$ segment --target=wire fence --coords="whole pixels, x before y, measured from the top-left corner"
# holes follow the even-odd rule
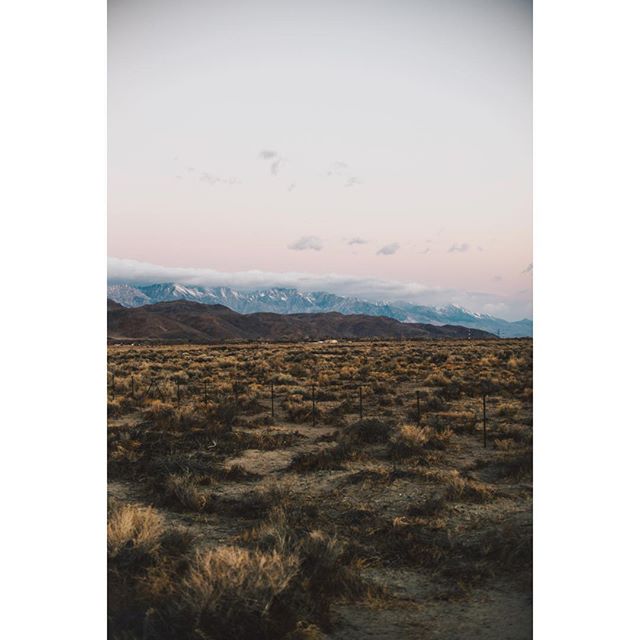
[[[292,387],[303,400],[312,402],[308,418],[315,427],[319,416],[319,403],[336,399],[336,390],[346,395],[355,410],[351,412],[361,420],[371,416],[367,415],[364,390],[368,384],[355,382],[338,385],[323,385],[319,394],[320,386],[314,383],[307,385],[280,385],[275,383],[261,384],[253,382],[249,385],[235,381],[231,383],[231,395],[207,380],[184,382],[153,379],[149,381],[141,382],[132,376],[119,381],[113,372],[109,372],[108,396],[112,402],[119,398],[129,398],[133,400],[157,399],[174,404],[178,409],[191,402],[231,404],[237,417],[241,414],[243,408],[240,399],[241,391],[261,389],[258,400],[266,404],[260,406],[264,413],[270,413],[271,418],[276,419],[277,400],[290,399]],[[417,389],[413,406],[409,408],[417,425],[423,424],[429,413],[425,404],[428,394]],[[483,446],[487,448],[488,418],[487,406],[491,398],[488,393],[483,392],[476,398],[481,415]],[[442,414],[437,411],[432,411],[434,417]],[[474,426],[480,421],[474,418]]]

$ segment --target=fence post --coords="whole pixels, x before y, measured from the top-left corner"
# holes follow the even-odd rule
[[[315,385],[312,385],[312,425],[315,426],[316,424],[316,411],[315,390]]]
[[[359,415],[361,421],[363,418],[363,400],[362,387],[360,384],[359,389]]]
[[[271,383],[271,417],[274,418],[275,416],[274,394],[274,385],[275,384]]]
[[[419,390],[416,390],[416,395],[417,415],[417,424],[419,425],[421,421],[421,414],[420,399]]]
[[[483,445],[485,449],[487,446],[487,427],[486,404],[486,394],[483,394]]]

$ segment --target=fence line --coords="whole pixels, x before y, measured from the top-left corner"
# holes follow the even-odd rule
[[[222,402],[230,400],[229,396],[218,391],[215,395],[209,393],[209,380],[204,380],[200,382],[186,383],[176,381],[151,379],[145,390],[145,384],[141,384],[142,394],[136,395],[136,380],[134,376],[129,376],[129,393],[126,393],[127,383],[126,377],[120,388],[126,391],[120,396],[135,399],[147,399],[155,391],[163,401],[174,398],[178,409],[182,406],[183,400],[199,398],[208,405],[211,401]],[[355,382],[347,385],[328,384],[327,388],[331,390],[336,389],[343,391],[354,391],[358,388],[358,411],[359,419],[363,420],[364,412],[363,383]],[[487,404],[488,394],[484,391],[481,396],[482,404],[482,423],[483,447],[487,448]],[[311,383],[311,415],[312,425],[315,426],[318,412],[317,407],[316,383]],[[416,425],[422,424],[422,418],[426,416],[421,405],[421,392],[417,388],[415,402]],[[236,412],[240,411],[239,394],[242,385],[236,380],[232,382],[233,404]],[[270,414],[273,419],[276,415],[276,383],[270,382]],[[112,382],[108,385],[110,400],[115,401],[118,395],[118,389],[115,373],[108,372]],[[162,385],[165,389],[172,383],[175,387],[175,397],[169,392],[163,392]],[[252,386],[263,387],[268,386],[263,383],[252,383]],[[295,387],[305,389],[304,384]],[[287,388],[291,385],[279,385]],[[435,416],[440,412],[434,412]],[[477,424],[478,420],[473,423]]]

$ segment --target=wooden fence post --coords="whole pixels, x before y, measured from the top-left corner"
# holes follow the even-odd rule
[[[274,385],[275,384],[271,383],[271,417],[274,418],[275,416],[275,411],[274,396],[275,398],[274,389]]]
[[[312,425],[315,426],[316,424],[316,410],[315,389],[315,385],[312,385]]]
[[[487,446],[487,426],[486,403],[486,394],[483,394],[483,444],[485,449]]]

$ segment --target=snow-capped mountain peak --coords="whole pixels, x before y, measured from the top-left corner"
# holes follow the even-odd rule
[[[400,302],[371,302],[353,297],[343,297],[327,292],[301,292],[296,289],[275,287],[261,290],[243,291],[224,286],[218,287],[206,287],[176,283],[160,283],[150,285],[112,284],[108,286],[108,297],[124,306],[133,307],[165,301],[185,300],[209,304],[222,304],[240,313],[268,312],[284,314],[298,313],[339,312],[345,314],[361,314],[390,317],[405,322],[429,323],[437,325],[452,324],[498,333],[503,337],[532,336],[532,320],[511,322],[488,315],[470,311],[456,304],[450,304],[436,307]]]

